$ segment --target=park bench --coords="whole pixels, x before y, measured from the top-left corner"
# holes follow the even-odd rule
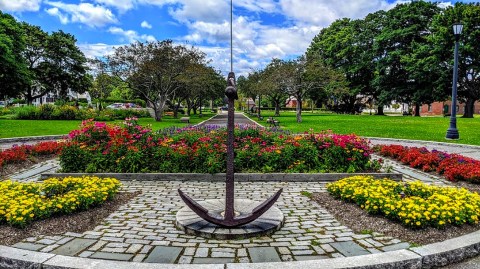
[[[180,120],[182,123],[190,123],[190,117],[181,117]]]
[[[269,127],[279,127],[279,121],[273,118],[274,117],[269,117],[266,122],[271,126]]]

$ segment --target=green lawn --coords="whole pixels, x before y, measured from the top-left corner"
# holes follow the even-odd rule
[[[54,135],[59,135],[68,134],[70,131],[78,128],[81,122],[80,120],[22,120],[0,119],[0,138],[20,137],[31,136]],[[165,116],[161,122],[157,122],[152,118],[141,118],[137,121],[142,125],[151,125],[152,129],[155,130],[173,126],[183,127],[189,125],[186,123],[181,123],[179,118],[177,119],[170,116]],[[203,112],[203,117],[201,118],[197,115],[190,115],[190,124],[195,124],[205,120],[213,116],[215,114],[208,112]],[[123,121],[115,121],[120,123]],[[110,124],[114,122],[106,122]]]
[[[354,133],[361,136],[374,137],[402,138],[406,139],[436,141],[443,142],[450,142],[466,144],[480,145],[480,117],[476,117],[472,119],[462,118],[457,118],[457,126],[460,135],[460,139],[455,141],[445,139],[446,132],[449,126],[450,117],[422,117],[400,116],[351,115],[327,114],[322,114],[307,112],[302,112],[302,123],[296,123],[295,112],[281,112],[281,117],[276,117],[280,122],[281,128],[297,133],[301,133],[312,129],[317,132],[330,129],[335,133],[348,134]],[[263,120],[258,122],[264,126],[268,126],[266,120],[269,116],[273,116],[273,111],[262,112]]]

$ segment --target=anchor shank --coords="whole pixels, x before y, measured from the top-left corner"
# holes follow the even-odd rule
[[[228,133],[227,140],[227,158],[226,177],[226,181],[225,214],[225,220],[233,220],[235,215],[234,214],[234,145],[234,98],[228,98],[228,109],[227,132]]]

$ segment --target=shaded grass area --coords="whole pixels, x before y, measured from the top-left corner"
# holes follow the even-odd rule
[[[0,119],[0,138],[22,137],[31,136],[58,135],[68,134],[71,131],[78,128],[82,121],[80,120],[22,120]],[[189,125],[189,124],[180,122],[180,114],[178,119],[171,116],[165,116],[161,122],[157,122],[152,118],[139,118],[138,123],[143,126],[150,125],[154,131],[155,130],[173,126],[182,127]],[[199,117],[199,115],[190,115],[190,124],[196,124],[201,122],[215,115],[214,113],[207,112],[203,112],[203,117]],[[120,121],[106,122],[109,123],[120,123],[124,121]]]
[[[470,118],[457,117],[457,125],[460,135],[460,140],[449,140],[445,139],[446,132],[449,126],[450,117],[427,117],[393,116],[357,115],[322,114],[307,112],[302,112],[302,122],[297,124],[295,112],[281,112],[280,116],[275,118],[279,120],[281,128],[297,133],[303,133],[311,129],[317,132],[324,130],[331,130],[335,133],[344,134],[349,134],[354,133],[360,136],[373,137],[395,138],[444,142],[449,142],[465,144],[480,145],[480,117]],[[274,115],[274,111],[262,111],[263,120],[253,119],[265,126],[269,126],[266,122],[267,118]]]

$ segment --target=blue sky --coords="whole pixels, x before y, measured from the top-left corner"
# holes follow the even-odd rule
[[[59,29],[72,34],[78,39],[77,44],[87,57],[98,57],[111,53],[113,48],[136,41],[147,41],[171,39],[177,43],[194,45],[206,53],[213,66],[224,73],[229,72],[229,42],[230,0],[0,0],[0,10],[13,15],[17,19],[34,25],[38,25],[44,30],[51,32]],[[366,14],[382,9],[387,10],[399,3],[409,2],[400,0],[234,0],[234,70],[238,75],[261,69],[273,58],[293,58],[305,52],[312,39],[322,28],[327,26],[336,19],[345,17],[354,18],[363,18]],[[452,3],[443,1],[442,5],[447,5]]]

